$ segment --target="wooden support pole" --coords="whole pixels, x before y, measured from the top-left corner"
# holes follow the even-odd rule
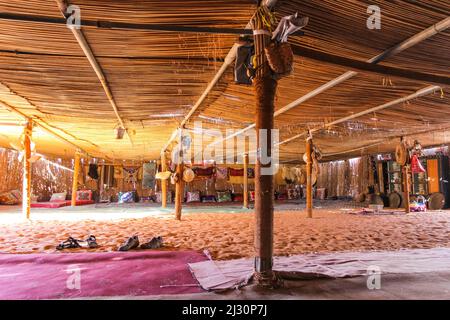
[[[307,173],[306,198],[306,204],[307,216],[308,218],[312,218],[313,199],[312,194],[312,159],[311,155],[313,147],[312,139],[308,138],[306,141],[306,152],[307,158],[306,169]]]
[[[243,197],[243,207],[248,209],[249,208],[248,191],[248,167],[249,157],[247,153],[243,155],[244,170]]]
[[[167,204],[167,183],[168,181],[164,179],[161,179],[161,206],[162,208],[166,208]],[[161,171],[163,172],[167,171],[167,168],[165,156],[164,152],[162,152],[161,155]]]
[[[80,162],[81,158],[80,153],[76,150],[74,157],[74,165],[73,178],[72,189],[71,206],[76,206],[76,200],[78,188],[78,179],[80,171]]]
[[[277,81],[271,76],[264,49],[270,44],[270,37],[260,15],[256,13],[253,23],[253,27],[255,32],[254,39],[256,62],[256,76],[253,82],[255,88],[256,100],[255,124],[257,140],[257,147],[258,153],[255,168],[255,246],[254,277],[257,284],[261,286],[267,286],[272,287],[276,284],[274,275],[272,270],[273,262],[273,230],[274,192],[273,175],[266,172],[262,173],[262,170],[266,171],[272,166],[272,162],[266,163],[261,163],[261,154],[265,154],[270,159],[272,156],[272,150],[271,131],[274,127],[274,102],[277,85]],[[267,144],[263,146],[260,140],[260,134],[267,134]]]
[[[403,171],[404,191],[404,195],[405,209],[405,213],[410,213],[410,184],[409,169],[409,165],[405,165],[404,167],[403,165]]]
[[[176,218],[177,220],[181,220],[182,208],[182,203],[184,195],[184,183],[182,178],[183,176],[183,168],[184,166],[180,159],[180,163],[177,166],[176,172],[178,179],[178,180],[175,185],[175,212]]]
[[[30,218],[31,198],[31,164],[30,160],[31,154],[31,143],[33,124],[32,120],[28,120],[25,126],[23,134],[23,143],[24,151],[23,149],[24,154],[23,159],[23,186],[22,193],[23,197],[22,202],[22,211],[24,216],[28,219]]]

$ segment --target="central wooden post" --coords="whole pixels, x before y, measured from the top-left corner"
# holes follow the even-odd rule
[[[312,151],[313,147],[311,138],[306,139],[306,153],[307,157],[306,168],[307,173],[306,190],[306,206],[307,216],[308,218],[312,218],[313,199],[312,194]]]
[[[248,165],[249,157],[247,153],[243,156],[244,171],[243,196],[243,206],[244,208],[248,208],[249,207],[248,192]]]
[[[256,124],[257,148],[258,151],[256,160],[255,171],[255,246],[254,278],[257,284],[263,286],[273,286],[274,282],[274,276],[272,271],[273,259],[273,212],[274,196],[273,175],[262,174],[261,169],[267,168],[271,167],[272,163],[264,164],[261,163],[261,153],[264,152],[268,157],[272,157],[272,150],[271,131],[274,126],[274,102],[277,84],[277,81],[272,78],[264,50],[270,43],[270,35],[260,15],[256,14],[253,20],[254,39],[256,62],[256,76],[253,82],[255,87],[256,101],[255,124]],[[260,139],[260,134],[267,134],[267,145],[262,145]],[[267,129],[266,133],[261,129]]]
[[[76,150],[74,157],[74,167],[73,178],[72,189],[71,206],[76,206],[76,200],[78,188],[78,179],[80,171],[80,162],[81,156],[79,152],[77,151]]]
[[[161,206],[162,208],[166,208],[167,204],[167,180],[165,179],[161,179]],[[161,171],[163,172],[167,171],[166,161],[164,152],[162,153],[161,154]]]
[[[31,198],[31,164],[30,160],[31,156],[31,143],[33,124],[34,123],[29,119],[25,126],[23,134],[23,143],[24,151],[23,149],[24,154],[23,159],[23,177],[22,200],[22,211],[24,216],[28,219],[30,218]]]
[[[410,186],[409,169],[409,165],[405,165],[404,167],[403,165],[403,170],[404,190],[404,195],[405,209],[405,213],[410,213]]]
[[[177,220],[181,220],[182,207],[182,203],[184,191],[183,172],[183,168],[184,166],[180,159],[180,163],[177,165],[176,172],[178,179],[175,186],[175,212],[176,218]]]

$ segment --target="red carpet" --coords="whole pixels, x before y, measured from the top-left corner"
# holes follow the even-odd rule
[[[134,296],[168,294],[198,293],[203,291],[191,274],[188,268],[188,263],[199,262],[207,259],[203,254],[193,251],[143,251],[137,252],[81,253],[55,254],[0,254],[0,299],[52,299],[103,296]],[[76,279],[79,279],[79,289]],[[77,270],[71,272],[71,268]],[[75,274],[81,274],[78,278]]]

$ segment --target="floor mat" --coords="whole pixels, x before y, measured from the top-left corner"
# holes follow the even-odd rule
[[[194,293],[203,292],[198,283],[192,275],[188,267],[188,263],[194,263],[203,261],[207,259],[204,254],[194,251],[146,251],[142,252],[77,253],[49,254],[0,254],[0,299],[54,299],[88,297],[129,296]]]
[[[366,276],[371,272],[378,272],[382,274],[405,274],[431,272],[447,272],[450,268],[450,248],[435,248],[433,249],[411,249],[396,251],[352,252],[342,252],[322,254],[314,254],[296,255],[288,257],[275,257],[273,269],[289,275],[291,278],[306,279],[323,277],[326,278],[339,278],[361,276]],[[204,290],[224,290],[238,287],[247,284],[253,273],[253,259],[240,259],[225,261],[214,261],[210,260],[188,265]]]

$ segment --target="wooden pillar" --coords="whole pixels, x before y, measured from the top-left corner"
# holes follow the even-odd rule
[[[266,153],[268,157],[272,157],[271,138],[271,131],[274,126],[274,102],[277,84],[277,81],[272,78],[264,50],[270,43],[270,36],[266,33],[267,29],[258,13],[253,20],[255,53],[256,59],[256,75],[253,83],[255,88],[256,100],[255,125],[257,140],[257,147],[258,153],[255,168],[255,245],[254,278],[257,284],[261,286],[274,286],[274,275],[272,270],[273,262],[273,218],[274,192],[273,175],[263,174],[261,169],[267,167],[271,167],[272,163],[262,164],[260,157],[262,152]],[[267,129],[267,146],[262,146],[260,140],[260,133],[262,129]]]
[[[74,161],[74,165],[73,180],[72,189],[71,206],[76,206],[76,197],[78,189],[78,179],[80,171],[80,163],[81,157],[79,152],[77,151],[75,152]]]
[[[247,170],[248,172],[248,167],[249,157],[247,153],[243,155],[244,170],[244,174],[243,193],[243,207],[245,208],[249,208],[248,189],[248,175]]]
[[[403,171],[404,191],[404,195],[405,209],[405,213],[410,213],[410,182],[409,169],[409,165],[405,165],[404,167],[403,165]]]
[[[306,206],[307,216],[308,218],[312,218],[313,199],[312,194],[312,159],[311,155],[313,147],[312,144],[312,140],[313,139],[309,138],[306,141],[306,153],[307,157],[306,168],[307,173],[306,194]]]
[[[30,218],[31,198],[31,164],[30,160],[31,154],[31,143],[33,124],[29,119],[25,126],[23,134],[23,143],[24,151],[23,149],[24,154],[23,159],[23,184],[22,193],[23,197],[22,202],[22,211],[24,216],[28,219]]]
[[[183,168],[184,166],[180,159],[180,163],[177,166],[176,172],[178,179],[175,186],[175,212],[176,218],[177,220],[181,220],[182,208],[182,204],[184,192],[184,183],[182,178],[183,174]]]
[[[161,179],[161,206],[162,208],[166,208],[167,204],[167,183],[168,181],[164,179]],[[161,171],[163,172],[167,171],[166,161],[164,152],[162,153],[161,154]]]

